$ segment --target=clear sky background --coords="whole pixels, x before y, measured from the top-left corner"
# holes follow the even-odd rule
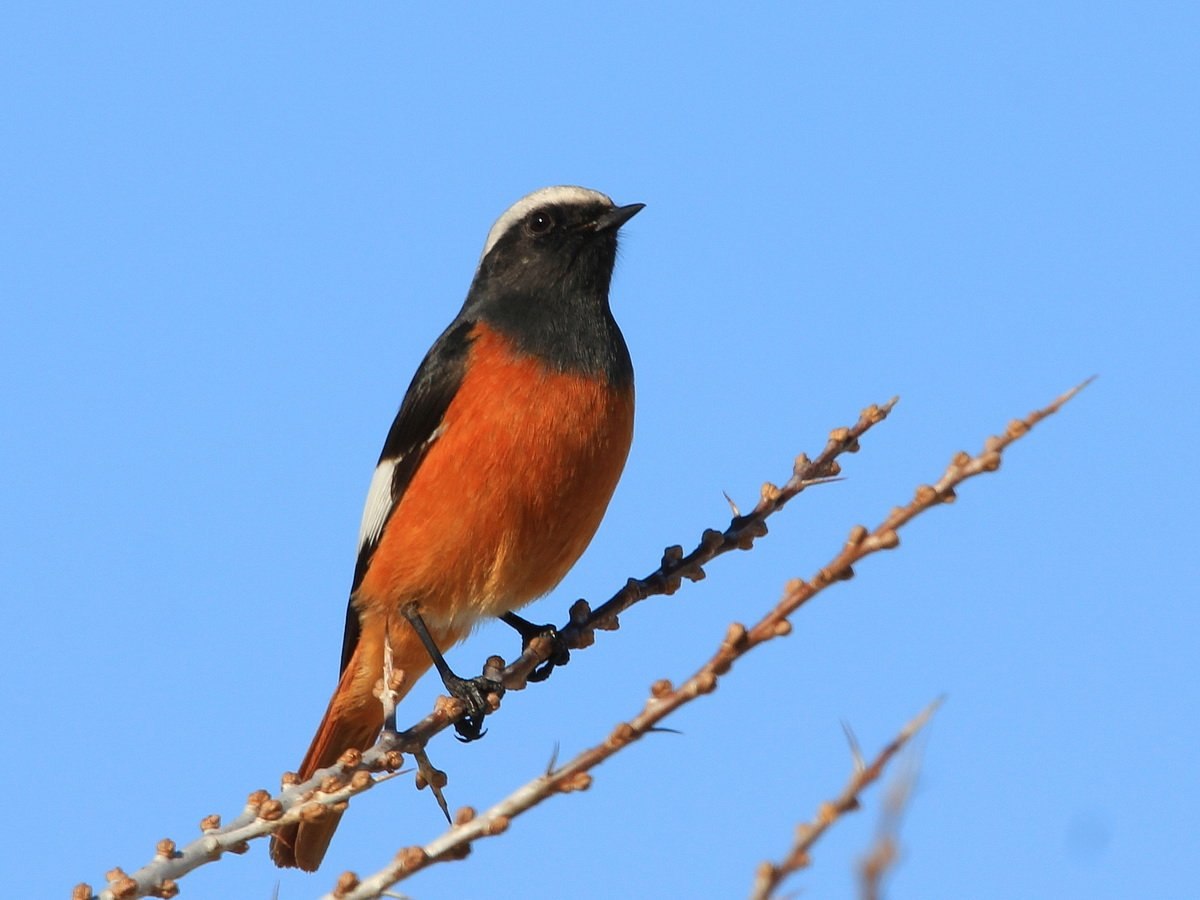
[[[612,301],[637,367],[639,406],[633,453],[602,529],[583,560],[530,617],[560,620],[576,596],[599,600],[656,564],[663,548],[729,520],[723,490],[745,505],[864,406],[900,394],[897,412],[846,462],[844,482],[810,492],[783,513],[756,551],[714,562],[707,581],[638,607],[547,684],[508,698],[482,743],[435,742],[430,755],[450,773],[449,802],[484,807],[639,710],[654,678],[690,675],[734,620],[753,621],[776,601],[787,578],[813,575],[856,523],[874,524],[963,450],[1093,373],[1099,381],[1010,452],[1000,473],[979,480],[797,616],[793,636],[755,652],[708,697],[597,771],[593,790],[545,804],[463,862],[430,870],[403,886],[414,897],[745,896],[757,862],[784,854],[796,824],[839,790],[851,767],[842,720],[872,753],[936,695],[949,698],[929,730],[890,897],[1194,898],[1200,782],[1200,619],[1196,591],[1197,303],[1200,298],[1200,12],[1193,3],[1010,3],[706,4],[339,5],[7,4],[0,16],[0,560],[7,640],[0,667],[6,711],[0,751],[8,766],[4,895],[65,898],[72,884],[147,862],[157,838],[192,839],[204,814],[236,815],[246,795],[298,763],[334,685],[361,504],[382,439],[416,364],[461,303],[489,225],[513,200],[544,184],[579,183],[648,207],[626,230]],[[443,831],[436,807],[405,777],[354,802],[320,874],[278,873],[262,844],[182,881],[188,898],[301,898],[320,895],[346,867],[366,872]],[[855,861],[872,841],[882,794],[870,792],[863,812],[837,826],[788,886],[812,897],[853,897]],[[509,629],[490,624],[450,657],[464,671],[517,647]],[[440,686],[425,680],[404,704],[401,720],[423,716]]]

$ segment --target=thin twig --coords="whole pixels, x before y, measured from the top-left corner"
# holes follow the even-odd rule
[[[899,734],[867,766],[857,762],[851,777],[841,793],[835,799],[822,803],[812,821],[797,826],[795,840],[787,856],[779,863],[763,862],[756,871],[755,881],[750,896],[751,900],[769,900],[782,882],[789,874],[809,866],[811,848],[841,816],[859,809],[859,794],[879,778],[887,764],[926,723],[941,703],[940,699],[934,701],[905,726]]]
[[[859,863],[860,889],[860,900],[881,900],[884,876],[895,866],[899,856],[899,831],[902,818],[914,791],[919,770],[919,762],[916,750],[909,752],[907,763],[893,778],[886,791],[876,836],[871,846]]]

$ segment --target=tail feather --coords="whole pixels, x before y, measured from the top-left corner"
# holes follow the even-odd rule
[[[373,693],[375,685],[382,676],[383,656],[383,634],[365,628],[343,673],[310,746],[298,770],[299,779],[305,780],[318,770],[333,765],[347,749],[366,750],[374,743],[382,728],[382,706]],[[318,819],[286,825],[273,835],[269,853],[277,866],[298,868],[315,872],[324,857],[342,814],[335,812],[327,812]],[[405,627],[392,634],[394,668],[404,671],[404,677],[399,693],[401,698],[431,664],[428,654],[405,622]]]

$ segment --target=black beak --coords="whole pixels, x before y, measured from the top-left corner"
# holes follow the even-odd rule
[[[603,214],[594,221],[592,228],[596,232],[619,229],[635,215],[644,208],[645,204],[636,203],[615,208]]]

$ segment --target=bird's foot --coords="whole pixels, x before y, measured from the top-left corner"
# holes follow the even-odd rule
[[[505,689],[502,683],[484,675],[471,678],[462,678],[452,673],[443,676],[443,683],[451,696],[462,703],[466,711],[464,716],[453,724],[458,738],[461,742],[470,742],[480,738],[487,732],[483,727],[484,717],[494,709],[493,703],[489,700],[490,696],[502,697]]]
[[[566,665],[570,658],[569,649],[559,635],[558,631],[552,624],[536,625],[511,612],[503,615],[501,619],[521,635],[523,652],[527,650],[532,641],[538,638],[543,638],[552,642],[552,651],[550,656],[527,676],[528,682],[540,682],[546,680],[555,667]]]

